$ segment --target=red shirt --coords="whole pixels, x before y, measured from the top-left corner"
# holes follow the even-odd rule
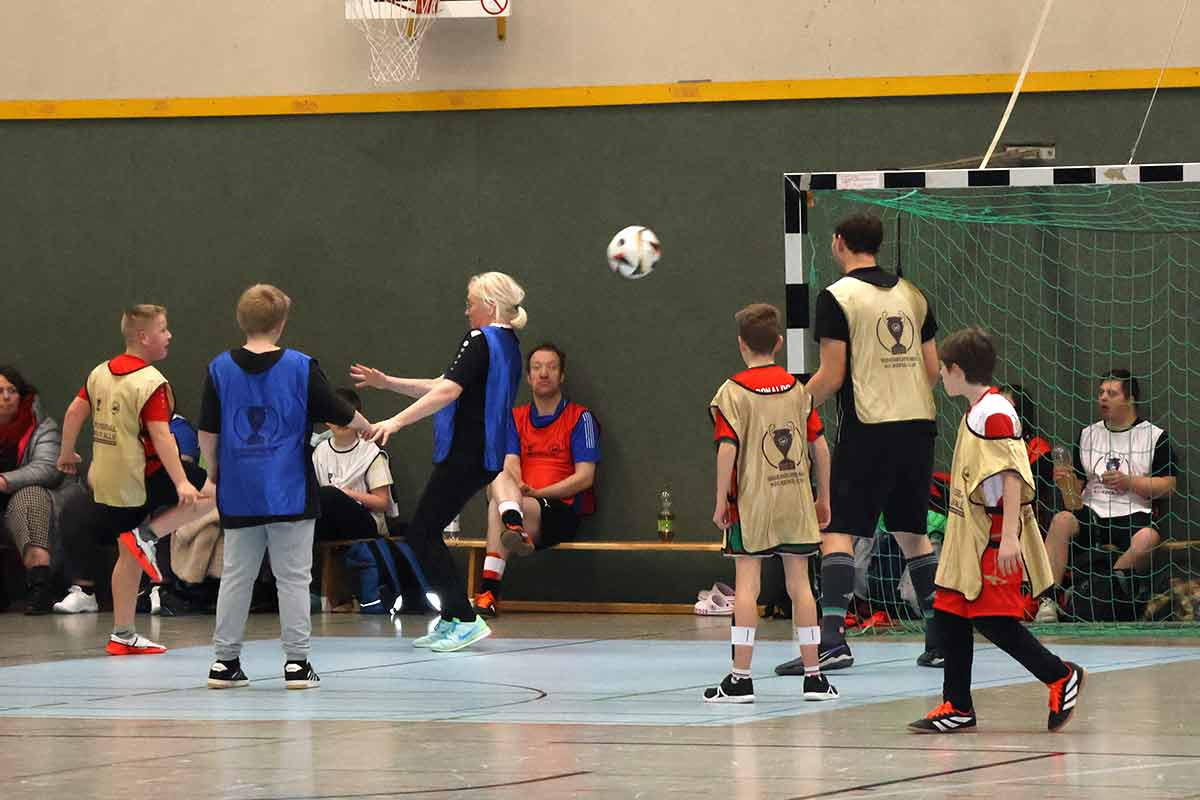
[[[166,383],[154,391],[142,408],[139,414],[141,422],[139,437],[143,444],[146,460],[145,474],[149,476],[162,467],[146,426],[148,422],[169,422],[171,415],[171,409]],[[110,360],[108,364],[110,371],[115,375],[126,375],[150,365],[139,357],[129,354],[122,354]],[[90,405],[91,401],[85,384],[79,391],[78,396]]]
[[[783,368],[777,365],[772,365],[768,367],[750,368],[739,373],[732,378],[739,384],[755,389],[761,389],[795,382],[795,378]],[[735,433],[718,409],[714,409],[714,441],[718,442],[724,440],[737,443],[738,439]],[[808,417],[806,428],[807,442],[812,443],[823,435],[823,425],[815,406]]]

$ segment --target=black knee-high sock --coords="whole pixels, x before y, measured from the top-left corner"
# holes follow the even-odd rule
[[[1048,684],[1063,678],[1069,674],[1069,670],[1061,659],[1051,652],[1016,619],[1011,617],[982,617],[973,620],[976,629],[997,646],[1017,661],[1039,680]]]
[[[973,661],[973,633],[971,621],[965,618],[939,610],[935,612],[936,623],[941,634],[941,647],[944,658],[943,697],[958,711],[970,711],[974,709],[970,689]]]
[[[930,553],[907,560],[907,565],[914,589],[926,626],[926,649],[937,649],[939,644],[936,632],[938,627],[935,616],[933,605],[936,591],[934,581],[938,563],[936,553]]]
[[[841,553],[832,553],[822,557],[821,570],[821,605],[822,609],[821,630],[821,644],[826,647],[845,641],[844,621],[850,598],[853,592],[855,572],[853,555]]]

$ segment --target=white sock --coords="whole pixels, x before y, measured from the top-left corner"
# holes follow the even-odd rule
[[[751,670],[747,669],[745,670],[735,667],[731,667],[731,674],[735,680],[747,680],[751,678]]]
[[[498,506],[498,512],[502,515],[507,511],[514,511],[521,515],[521,508],[520,504],[514,501],[501,501]]]

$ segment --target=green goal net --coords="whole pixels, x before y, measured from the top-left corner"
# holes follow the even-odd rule
[[[1131,627],[1200,632],[1200,502],[1188,470],[1198,463],[1192,432],[1200,418],[1200,185],[1181,183],[1013,187],[815,191],[806,193],[803,261],[807,284],[822,289],[841,276],[828,248],[836,221],[850,213],[863,210],[882,217],[886,236],[879,263],[899,270],[929,296],[942,335],[967,326],[981,325],[996,335],[1001,349],[996,381],[1017,387],[1018,409],[1033,451],[1061,445],[1074,452],[1084,428],[1101,420],[1097,401],[1102,375],[1125,368],[1139,381],[1138,417],[1163,429],[1169,451],[1154,435],[1133,439],[1144,452],[1116,455],[1176,476],[1175,493],[1152,502],[1152,525],[1161,541],[1145,551],[1129,542],[1133,531],[1115,532],[1094,525],[1071,541],[1063,584],[1055,595],[1059,622],[1051,623],[1043,610],[1044,630],[1106,633]],[[904,585],[903,560],[894,544],[881,536],[861,558],[858,616],[884,611],[901,631],[920,624]],[[1037,511],[1044,536],[1065,504],[1053,480],[1050,451],[1033,464],[1039,485]],[[937,389],[939,432],[935,469],[948,471],[957,424],[965,407]],[[830,404],[824,416],[833,436],[837,424]]]

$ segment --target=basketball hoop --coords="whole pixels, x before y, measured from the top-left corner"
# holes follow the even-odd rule
[[[423,40],[437,19],[440,0],[345,0],[347,19],[353,20],[364,34],[370,49],[370,78],[377,83],[407,82],[415,79],[418,72],[420,48]]]

